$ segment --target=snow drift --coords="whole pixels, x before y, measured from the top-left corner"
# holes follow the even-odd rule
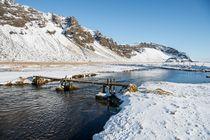
[[[121,140],[130,139],[134,140],[145,139],[145,140],[150,139],[201,139],[206,140],[210,139],[210,114],[209,110],[210,106],[210,83],[202,84],[182,84],[163,82],[153,83],[155,82],[149,82],[142,85],[141,88],[145,88],[148,90],[152,91],[159,88],[168,91],[173,94],[169,95],[159,95],[152,92],[148,93],[144,91],[134,94],[129,94],[126,96],[120,96],[124,101],[122,106],[122,110],[116,115],[111,117],[104,127],[105,130],[93,136],[93,140]]]

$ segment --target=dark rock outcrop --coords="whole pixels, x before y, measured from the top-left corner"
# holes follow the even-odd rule
[[[106,47],[115,52],[119,55],[123,57],[125,57],[129,58],[133,55],[132,53],[132,49],[128,47],[130,46],[128,45],[118,45],[117,42],[115,42],[112,38],[108,38],[104,36],[98,31],[96,31],[94,35],[95,40],[99,42],[100,45],[101,43],[101,45]]]
[[[90,32],[85,30],[85,29],[81,27],[75,17],[68,17],[65,19],[65,23],[66,27],[64,28],[65,30],[64,32],[65,36],[75,41],[75,43],[82,47],[82,48],[86,48],[94,51],[94,48],[92,47],[92,43],[94,43],[94,38]]]

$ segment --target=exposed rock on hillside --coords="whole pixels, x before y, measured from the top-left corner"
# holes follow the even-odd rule
[[[123,57],[130,58],[133,54],[132,55],[132,50],[129,45],[118,45],[117,42],[116,43],[113,39],[109,38],[108,38],[104,36],[98,31],[96,31],[94,37],[96,41],[97,41],[103,46],[107,47],[111,50],[115,52],[119,55]]]
[[[43,17],[43,13],[39,12],[36,10],[32,8],[27,8],[23,6],[19,5],[14,5],[8,4],[7,0],[6,2],[2,3],[0,3],[0,25],[8,25],[6,24],[16,27],[23,27],[27,24],[25,23],[30,23],[30,24],[32,27],[35,22],[39,27],[45,27],[45,23],[46,21]]]
[[[135,51],[140,52],[141,52],[143,48],[151,48],[162,51],[163,52],[172,56],[169,58],[173,58],[174,60],[174,61],[178,62],[179,61],[193,61],[186,55],[187,54],[183,52],[179,52],[179,51],[175,49],[170,47],[166,47],[166,46],[153,43],[140,43],[140,44],[132,46],[133,47]],[[175,57],[176,59],[174,59]]]
[[[87,31],[81,27],[75,17],[68,17],[65,19],[66,23],[66,28],[63,33],[64,33],[65,36],[69,38],[74,40],[76,44],[77,43],[80,46],[94,51],[94,49],[92,45],[93,42],[94,44],[94,39],[90,32]]]

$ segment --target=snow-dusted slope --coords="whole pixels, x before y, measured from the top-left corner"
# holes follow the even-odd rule
[[[135,62],[163,62],[167,60],[169,57],[170,59],[170,56],[166,54],[161,51],[157,50],[153,48],[144,48],[142,52],[141,53],[137,52],[136,51],[136,55],[132,57],[131,57],[130,61]]]
[[[52,23],[49,22],[46,27],[42,28],[31,27],[27,29],[14,27],[8,25],[0,26],[0,54],[1,52],[0,59],[2,61],[58,61],[112,61],[123,60],[122,58],[110,50],[101,46],[96,42],[92,44],[96,50],[94,52],[90,50],[86,49],[82,49],[79,47],[72,41],[68,39],[61,33],[62,29],[57,27]],[[52,35],[45,32],[52,29],[57,32]],[[15,32],[12,35],[11,32]]]
[[[50,62],[55,61],[70,61],[75,62],[80,61],[109,62],[113,61],[130,62],[163,62],[167,60],[172,58],[174,61],[174,55],[168,51],[168,52],[158,47],[157,48],[153,47],[153,48],[148,47],[140,48],[140,52],[138,47],[137,50],[131,46],[126,48],[121,45],[119,45],[111,39],[103,36],[97,32],[91,30],[87,28],[80,26],[76,18],[72,17],[64,17],[53,14],[46,14],[29,7],[16,4],[14,4],[14,1],[6,0],[1,0],[0,7],[0,61],[46,61]]]

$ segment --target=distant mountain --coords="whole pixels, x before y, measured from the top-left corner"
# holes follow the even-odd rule
[[[91,30],[80,25],[75,17],[65,17],[49,13],[43,13],[29,7],[17,4],[16,5],[14,0],[1,0],[0,7],[0,60],[3,61],[88,61],[99,62],[104,61],[139,62],[151,62],[192,61],[187,55],[172,48],[157,44],[151,43],[140,43],[137,45],[121,45],[115,42],[113,39],[106,37],[98,31]]]

